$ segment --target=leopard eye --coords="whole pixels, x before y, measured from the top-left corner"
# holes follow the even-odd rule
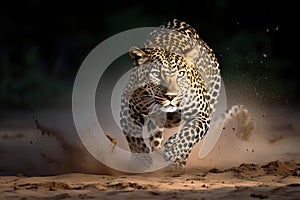
[[[159,78],[160,76],[160,75],[159,71],[153,71],[152,74],[154,77]]]
[[[178,78],[180,78],[184,77],[185,73],[185,71],[179,71],[178,76]]]

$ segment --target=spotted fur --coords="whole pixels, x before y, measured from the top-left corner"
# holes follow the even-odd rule
[[[143,49],[132,47],[129,53],[134,62],[134,68],[132,72],[127,85],[124,90],[121,103],[120,123],[122,127],[130,148],[133,153],[147,153],[163,148],[163,156],[166,161],[171,161],[173,167],[180,168],[185,166],[188,157],[194,145],[205,136],[210,126],[211,117],[215,110],[221,86],[221,79],[219,65],[214,53],[203,40],[199,37],[194,28],[184,22],[175,19],[159,27],[150,33]],[[184,123],[182,129],[169,138],[164,145],[162,143],[164,129],[178,126],[180,123]],[[149,134],[150,148],[145,142],[143,136],[143,127],[147,125],[147,130]],[[233,112],[223,116],[234,116]],[[246,109],[243,116],[248,117]],[[242,113],[237,110],[233,110],[237,113]]]

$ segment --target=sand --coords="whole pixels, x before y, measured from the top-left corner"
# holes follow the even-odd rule
[[[248,141],[241,140],[235,136],[235,124],[228,125],[224,130],[218,142],[210,153],[203,159],[197,158],[201,142],[194,148],[188,162],[187,170],[163,170],[142,174],[128,174],[111,169],[94,159],[85,149],[75,134],[70,134],[73,130],[67,130],[60,127],[52,121],[54,125],[49,129],[41,128],[43,120],[37,122],[30,112],[10,113],[0,113],[0,199],[300,199],[300,153],[299,142],[300,118],[297,111],[280,111],[276,112],[252,109],[254,111],[253,117],[256,123],[255,130]]]
[[[176,171],[155,173],[139,175],[96,175],[79,173],[75,173],[52,176],[25,177],[20,174],[17,176],[2,176],[0,179],[0,191],[2,199],[38,199],[42,198],[51,199],[186,199],[270,199],[299,199],[300,195],[300,182],[295,170],[300,166],[291,162],[283,163],[279,161],[275,161],[265,165],[261,166],[254,164],[243,164],[237,167],[221,171],[214,169],[207,171],[202,171],[199,169],[190,169],[183,172]]]

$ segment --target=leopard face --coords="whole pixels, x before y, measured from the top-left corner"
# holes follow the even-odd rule
[[[139,110],[139,106],[143,108],[141,111],[147,114],[159,109],[160,110],[167,113],[172,112],[181,111],[188,102],[186,97],[200,88],[201,82],[201,78],[198,73],[195,73],[194,66],[182,56],[173,52],[169,52],[159,49],[149,49],[144,51],[135,47],[130,49],[130,54],[134,61],[136,69],[135,69],[140,81],[144,84],[135,90],[130,98],[131,105],[135,105],[136,109]],[[136,84],[137,87],[140,84]]]

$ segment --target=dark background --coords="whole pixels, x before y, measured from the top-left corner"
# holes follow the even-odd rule
[[[285,1],[270,1],[210,0],[193,2],[189,1],[146,1],[122,0],[92,3],[87,1],[60,2],[31,0],[23,1],[11,1],[1,2],[0,10],[0,109],[26,109],[30,107],[50,107],[60,101],[71,92],[74,79],[82,61],[93,48],[107,38],[122,31],[138,27],[157,26],[171,19],[176,18],[183,20],[192,25],[215,52],[221,64],[223,78],[227,86],[244,86],[245,91],[253,92],[265,101],[293,106],[299,106],[300,94],[300,85],[297,61],[298,52],[297,45],[299,36],[296,32],[299,24],[297,16],[296,4]]]

